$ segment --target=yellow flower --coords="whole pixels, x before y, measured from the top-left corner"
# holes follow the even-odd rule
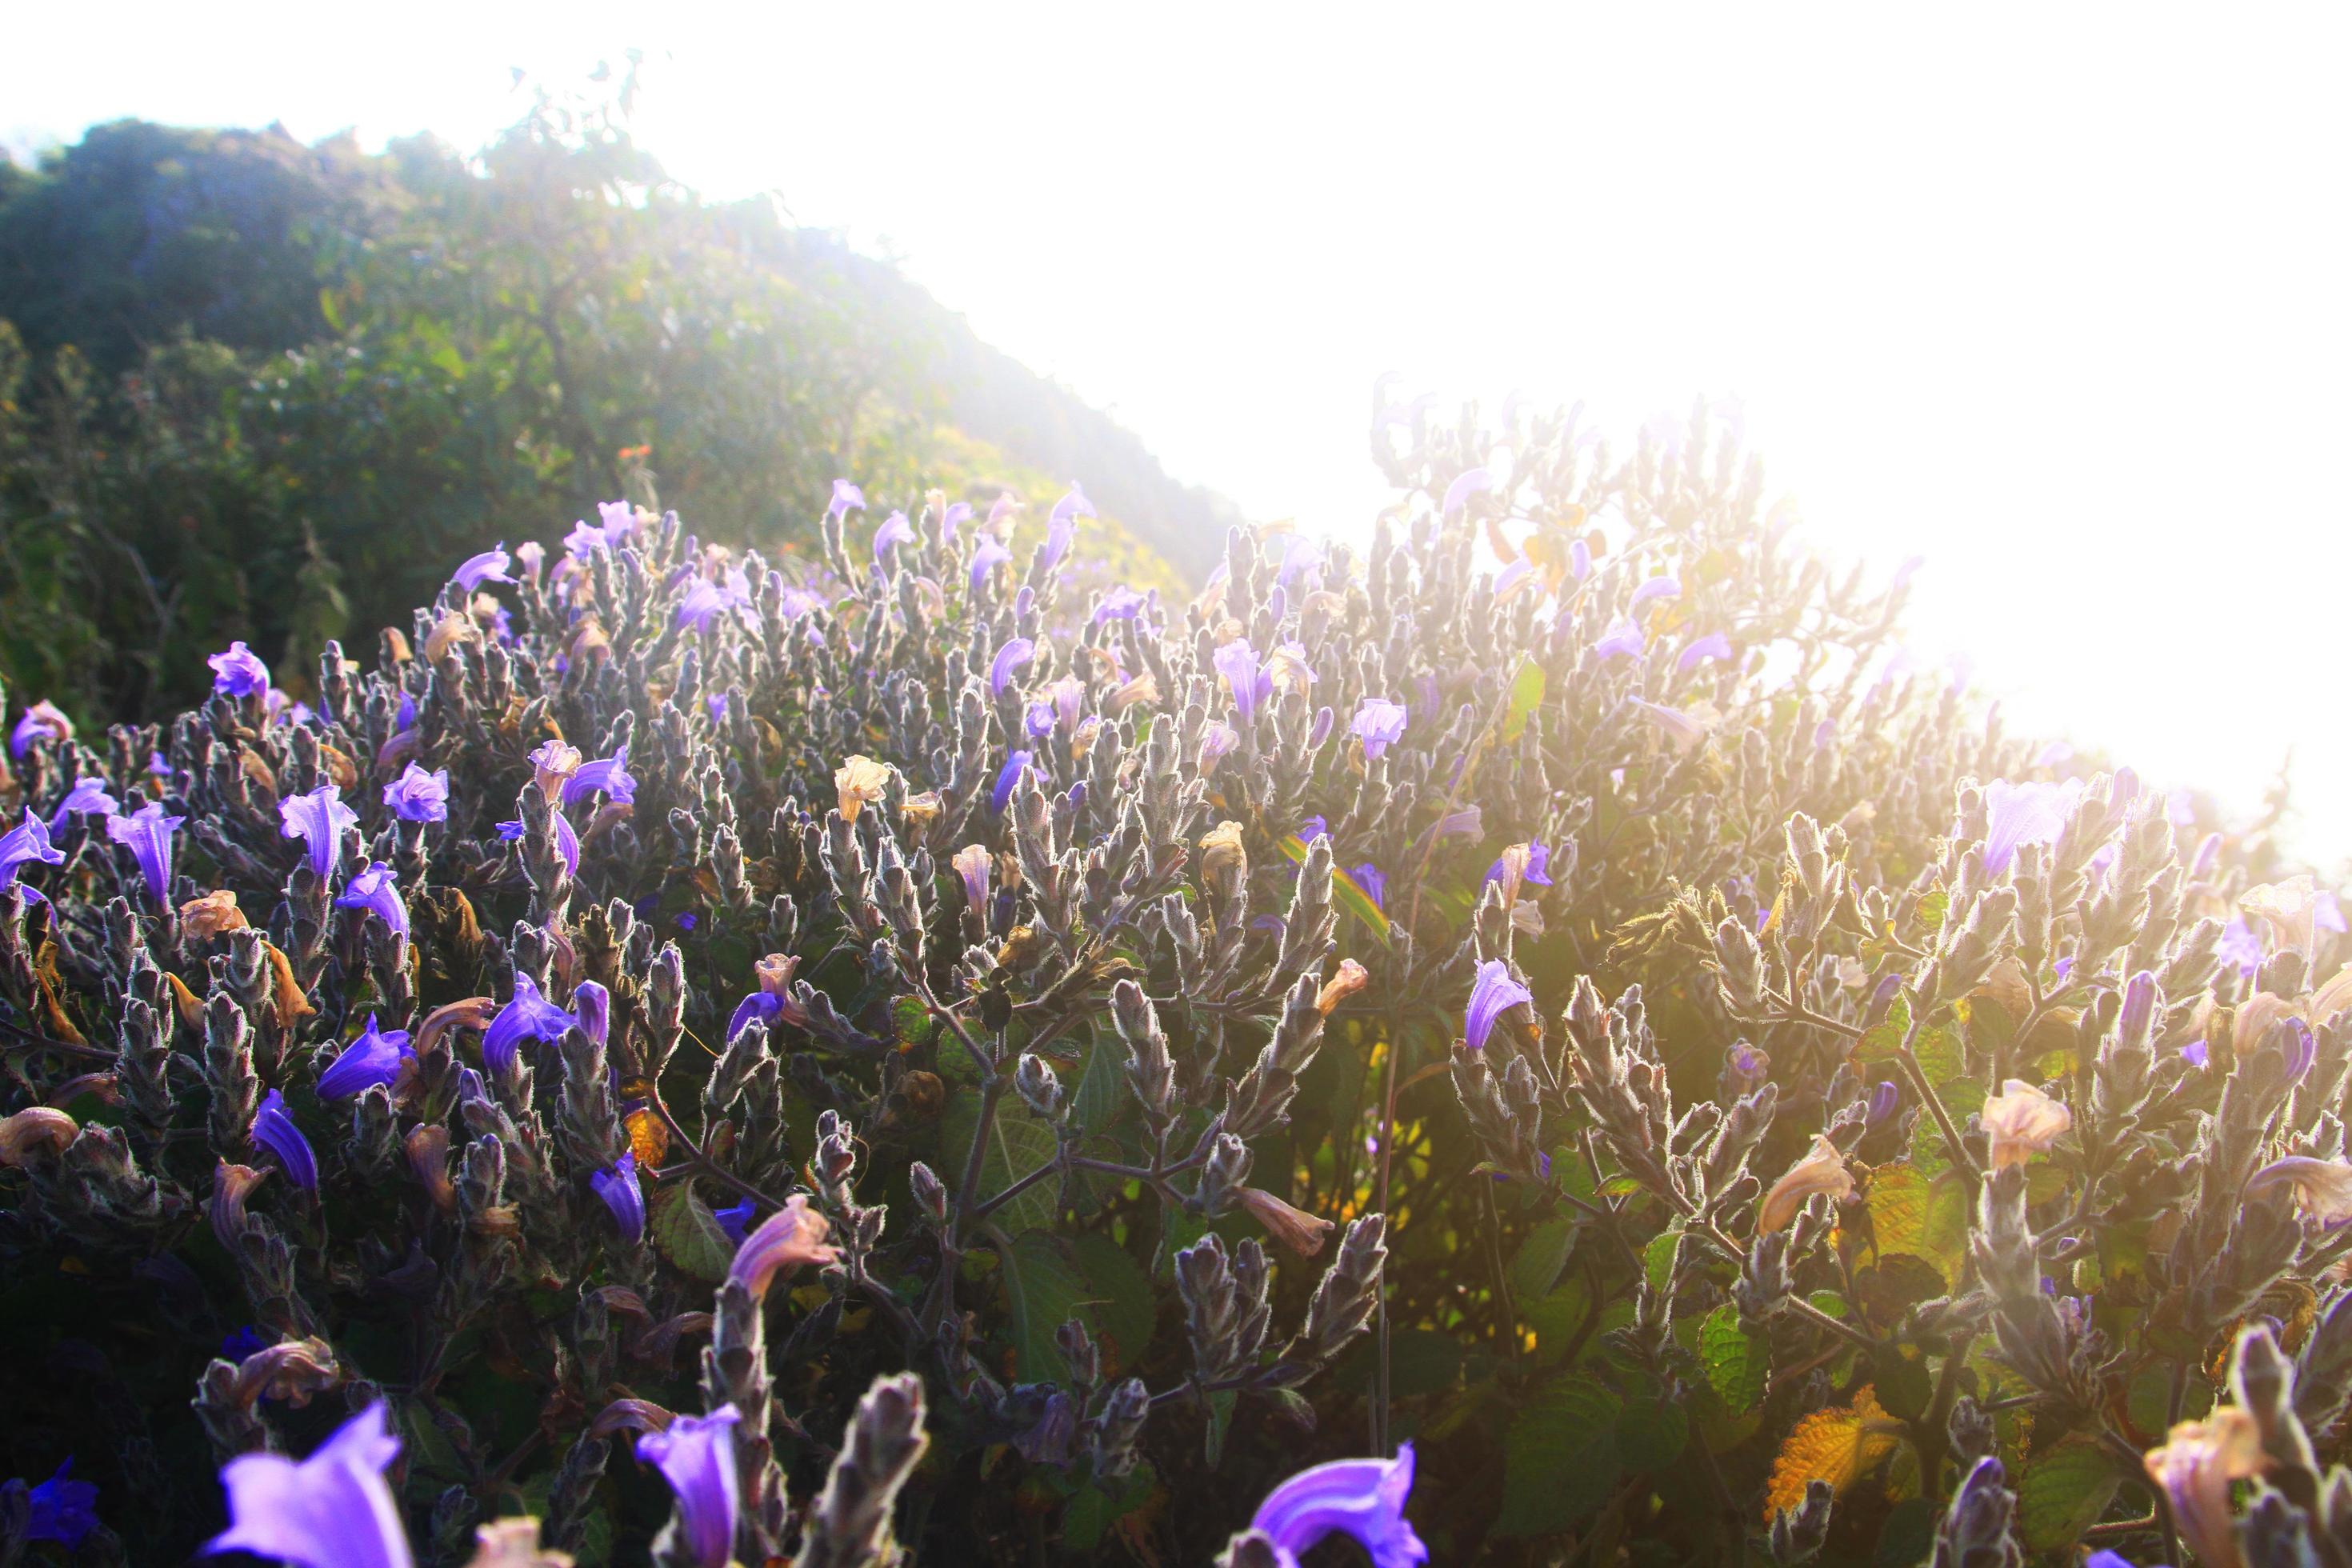
[[[1997,1169],[2025,1163],[2031,1154],[2046,1152],[2056,1138],[2071,1128],[2072,1119],[2069,1108],[2021,1079],[2006,1079],[2002,1094],[1986,1100],[1980,1118],[1990,1142],[1992,1168]]]

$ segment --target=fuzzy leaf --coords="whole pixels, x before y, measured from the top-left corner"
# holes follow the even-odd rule
[[[1500,736],[1505,742],[1517,742],[1524,732],[1531,717],[1545,698],[1547,679],[1544,670],[1532,655],[1523,654],[1512,679]]]
[[[1514,1420],[1506,1437],[1504,1497],[1495,1532],[1507,1538],[1552,1534],[1575,1525],[1601,1507],[1616,1482],[1621,1468],[1615,1424],[1622,1407],[1618,1395],[1572,1374],[1544,1390]]]
[[[1755,1408],[1761,1399],[1769,1378],[1770,1353],[1769,1342],[1741,1326],[1737,1309],[1727,1302],[1715,1309],[1700,1326],[1699,1351],[1708,1382],[1731,1413],[1738,1415]]]
[[[673,1265],[703,1282],[714,1285],[725,1279],[736,1249],[690,1182],[680,1181],[656,1191],[647,1207],[647,1232],[656,1249]]]
[[[2018,1518],[2020,1532],[2030,1550],[2040,1552],[2071,1547],[2105,1511],[2123,1479],[2114,1462],[2092,1438],[2077,1433],[2032,1460],[2018,1485]]]
[[[1786,1437],[1773,1465],[1763,1507],[1763,1517],[1768,1522],[1777,1512],[1801,1505],[1809,1481],[1825,1479],[1840,1495],[1894,1450],[1901,1428],[1878,1406],[1873,1387],[1864,1385],[1849,1405],[1823,1408],[1801,1418]]]
[[[1055,1340],[1056,1330],[1072,1317],[1086,1317],[1087,1284],[1061,1242],[1045,1231],[1033,1231],[1018,1237],[1003,1253],[1003,1272],[1011,1310],[1011,1333],[1015,1357],[1015,1376],[1024,1382],[1051,1381],[1065,1376],[1065,1367]]]
[[[1580,1227],[1578,1221],[1568,1218],[1555,1218],[1538,1224],[1522,1242],[1507,1272],[1513,1301],[1523,1304],[1549,1294],[1572,1254]]]

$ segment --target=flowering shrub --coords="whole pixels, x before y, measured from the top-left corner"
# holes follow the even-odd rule
[[[2352,1386],[2352,1298],[2328,1281],[2352,1239],[2343,1131],[2352,994],[2334,900],[2134,779],[2007,739],[1955,680],[1911,669],[1892,638],[1904,586],[1829,580],[1704,410],[1620,458],[1559,417],[1435,429],[1421,409],[1380,411],[1374,449],[1402,495],[1367,551],[1241,531],[1197,601],[1067,584],[1090,505],[931,495],[879,521],[842,480],[820,524],[827,573],[801,581],[617,502],[561,541],[478,553],[364,670],[330,643],[305,705],[243,644],[217,655],[205,708],[90,744],[45,702],[24,707],[10,737],[20,823],[0,839],[5,1306],[18,1373],[5,1442],[4,1546],[110,1558],[236,1550],[302,1563],[1118,1560],[1288,1564],[1337,1531],[1385,1568],[1507,1552],[1605,1561],[2074,1562],[2086,1537],[2174,1563],[2342,1560],[2352,1481],[2319,1467]]]

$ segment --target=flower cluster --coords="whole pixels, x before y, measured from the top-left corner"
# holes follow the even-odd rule
[[[1640,1542],[1644,1560],[2008,1561],[2095,1540],[2155,1562],[2260,1563],[2338,1525],[2316,1463],[2352,1391],[2352,1168],[2344,1145],[2352,979],[2328,891],[2121,770],[2019,742],[1893,641],[1905,584],[1830,579],[1707,406],[1614,456],[1569,414],[1437,427],[1423,405],[1378,416],[1374,451],[1402,495],[1363,549],[1240,528],[1194,599],[1068,586],[1093,505],[934,491],[893,506],[842,480],[812,524],[818,561],[704,545],[674,515],[613,501],[562,536],[482,552],[364,662],[329,644],[295,701],[242,644],[219,654],[203,709],[98,734],[37,701],[14,723],[0,861],[0,1186],[15,1321],[46,1326],[19,1360],[75,1395],[54,1423],[13,1435],[0,1535],[104,1555],[128,1538],[319,1563],[1009,1561],[1128,1544],[1153,1560],[1288,1565],[1340,1533],[1391,1568],[1545,1540]],[[168,1472],[207,1449],[222,1482]]]

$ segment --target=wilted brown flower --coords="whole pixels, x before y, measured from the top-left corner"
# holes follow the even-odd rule
[[[775,1274],[804,1265],[826,1266],[837,1260],[837,1250],[824,1242],[830,1226],[825,1216],[808,1208],[805,1194],[794,1194],[745,1238],[730,1267],[730,1277],[747,1286],[754,1299],[762,1299]]]
[[[68,1146],[79,1133],[79,1124],[65,1111],[37,1105],[0,1119],[0,1166],[21,1167],[37,1152],[55,1153]]]
[[[2003,1083],[2003,1093],[1987,1099],[1980,1112],[1982,1125],[1988,1136],[1992,1167],[1996,1170],[2025,1162],[2032,1154],[2046,1152],[2057,1137],[2070,1130],[2073,1119],[2069,1108],[2025,1081],[2011,1078]]]
[[[856,821],[865,805],[881,801],[888,778],[888,767],[863,754],[853,754],[845,760],[835,774],[840,812],[845,820]]]
[[[1369,973],[1363,965],[1353,958],[1342,959],[1336,973],[1322,987],[1318,994],[1317,1006],[1319,1013],[1328,1017],[1347,997],[1362,990],[1369,983]]]
[[[247,929],[249,923],[239,907],[236,893],[223,888],[182,904],[179,913],[186,934],[197,941],[204,941],[225,932]]]
[[[1828,1193],[1841,1200],[1852,1194],[1854,1184],[1845,1168],[1843,1157],[1825,1135],[1815,1134],[1811,1151],[1776,1181],[1767,1194],[1759,1211],[1758,1226],[1762,1233],[1777,1230],[1790,1223],[1810,1197],[1818,1193]]]
[[[2223,1406],[2205,1419],[2173,1426],[2163,1447],[2147,1451],[2145,1460],[2150,1478],[2167,1492],[2175,1523],[2203,1568],[2243,1568],[2231,1503],[2231,1483],[2258,1475],[2263,1465],[2259,1426],[2252,1415],[2240,1407]]]
[[[1244,1206],[1269,1235],[1303,1257],[1313,1257],[1320,1251],[1327,1235],[1335,1227],[1332,1221],[1304,1212],[1260,1188],[1243,1186],[1237,1194]]]

